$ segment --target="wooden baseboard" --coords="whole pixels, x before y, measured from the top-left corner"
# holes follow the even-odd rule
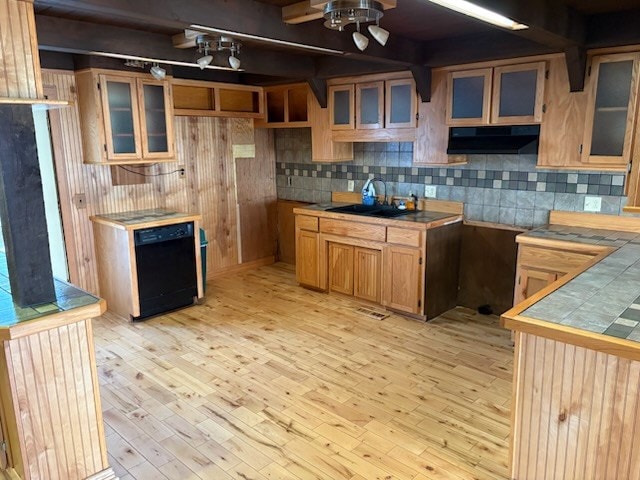
[[[207,280],[212,280],[229,274],[238,273],[275,263],[275,256],[270,256],[258,260],[216,270],[212,272],[208,272],[207,276]]]
[[[107,469],[90,476],[85,480],[118,480],[118,478],[112,468]]]

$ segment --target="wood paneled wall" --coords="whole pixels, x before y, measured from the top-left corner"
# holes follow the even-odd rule
[[[43,93],[35,25],[35,20],[32,0],[0,0],[0,97],[23,98],[43,98]]]
[[[67,247],[72,283],[99,295],[92,225],[89,219],[90,215],[153,208],[164,208],[202,215],[202,226],[208,235],[207,277],[212,278],[224,272],[238,267],[240,261],[239,246],[242,237],[250,238],[256,235],[250,224],[240,233],[237,193],[236,163],[239,159],[234,158],[234,146],[255,142],[255,162],[264,165],[265,176],[255,184],[256,195],[276,198],[272,131],[262,129],[254,133],[252,119],[240,119],[197,117],[175,117],[177,162],[163,163],[137,169],[149,174],[167,174],[149,177],[149,183],[113,186],[109,166],[82,164],[81,126],[77,106],[50,111],[52,134]],[[44,70],[43,82],[57,91],[58,98],[75,101],[75,80],[72,72]],[[86,195],[86,204],[80,207],[73,203],[74,195]],[[186,168],[186,176],[182,178],[176,173],[180,165]],[[246,152],[253,149],[240,149]]]
[[[512,432],[512,479],[563,479],[567,480],[610,479],[640,479],[640,415],[636,414],[640,406],[640,362],[624,359],[618,357],[528,334],[516,332],[515,391]]]
[[[9,385],[3,385],[4,395],[10,395],[15,414],[16,423],[11,422],[10,431],[14,428],[19,439],[19,449],[22,454],[15,467],[21,477],[27,480],[63,479],[76,480],[84,479],[109,468],[103,429],[90,319],[5,342],[3,356],[7,366]],[[12,438],[11,445],[17,446]]]

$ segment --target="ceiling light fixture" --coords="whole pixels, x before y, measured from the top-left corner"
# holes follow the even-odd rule
[[[196,62],[200,69],[203,70],[213,61],[213,56],[209,54],[210,44],[208,40],[203,36],[199,36],[196,41],[198,48],[198,53],[202,54],[197,60]]]
[[[236,41],[231,37],[222,35],[218,38],[217,45],[217,50],[218,52],[226,50],[229,50],[230,54],[228,61],[230,66],[235,70],[240,69],[240,61],[238,57],[241,47],[241,43]]]
[[[166,75],[166,71],[164,68],[160,67],[158,63],[156,61],[150,69],[151,74],[156,80],[160,81],[165,79]]]
[[[428,0],[433,3],[488,23],[511,30],[521,30],[529,28],[527,25],[519,23],[505,16],[465,0]]]
[[[335,0],[327,3],[325,6],[323,15],[325,20],[324,26],[330,29],[342,31],[350,24],[356,24],[356,31],[352,34],[353,40],[357,48],[362,51],[367,48],[369,41],[367,37],[360,32],[360,23],[377,22],[367,28],[377,42],[384,46],[388,40],[389,32],[379,27],[379,20],[384,15],[383,11],[383,7],[380,2],[372,0]]]

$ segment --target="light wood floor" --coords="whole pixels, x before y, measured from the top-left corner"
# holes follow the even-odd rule
[[[354,479],[506,479],[512,366],[512,351],[508,332],[499,328],[496,317],[481,316],[460,307],[426,324],[394,315],[379,322],[356,311],[356,302],[298,288],[291,266],[280,264],[216,281],[210,287],[204,304],[134,325],[110,314],[94,320],[97,356],[110,463],[122,480],[165,479]]]

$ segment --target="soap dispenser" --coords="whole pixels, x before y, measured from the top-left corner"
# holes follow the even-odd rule
[[[362,189],[362,205],[375,205],[376,194],[372,179],[368,179]]]

